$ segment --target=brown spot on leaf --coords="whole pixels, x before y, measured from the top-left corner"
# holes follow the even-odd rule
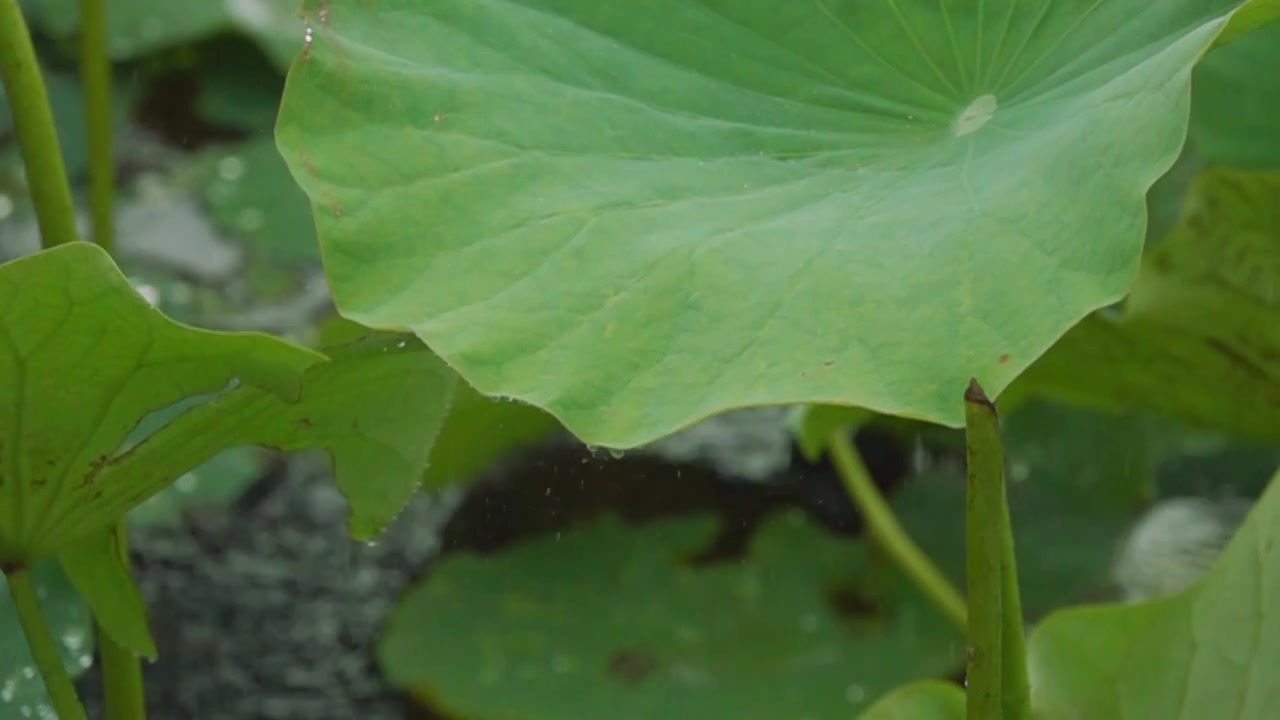
[[[317,175],[315,164],[304,151],[298,150],[298,156],[299,160],[305,172],[313,177]]]
[[[109,456],[105,454],[99,454],[92,462],[80,485],[81,488],[91,485],[102,470],[106,466],[110,460]]]
[[[1001,365],[1007,363],[1010,359],[1010,353],[1004,353],[999,356],[998,361]]]

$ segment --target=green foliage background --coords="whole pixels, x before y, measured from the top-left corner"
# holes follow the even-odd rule
[[[1280,4],[1270,1],[1076,4],[1042,0],[983,15],[952,4],[664,0],[660,3],[529,0],[455,4],[415,0],[308,0],[302,3],[109,0],[109,49],[115,63],[122,242],[115,261],[88,245],[64,248],[0,265],[0,408],[17,420],[0,427],[16,468],[0,486],[0,560],[33,560],[69,670],[82,671],[92,647],[89,610],[121,645],[153,654],[141,599],[94,539],[125,511],[136,522],[173,522],[187,507],[231,500],[263,467],[251,445],[330,451],[356,536],[373,537],[417,490],[455,487],[566,428],[590,444],[629,449],[735,407],[789,403],[798,446],[816,464],[832,431],[868,426],[929,452],[889,500],[905,528],[955,582],[963,581],[963,480],[949,426],[960,422],[959,392],[973,375],[1001,396],[1030,645],[1034,701],[1043,718],[1276,717],[1280,706],[1264,684],[1277,566],[1269,540],[1278,501],[1271,490],[1202,584],[1149,605],[1059,608],[1116,597],[1108,565],[1135,516],[1165,496],[1228,489],[1258,497],[1280,458],[1280,85]],[[716,524],[697,513],[634,527],[610,515],[489,557],[448,553],[393,615],[377,655],[387,679],[427,705],[470,718],[765,716],[769,717],[960,718],[959,688],[937,681],[960,668],[962,642],[863,537],[848,542],[793,514],[766,522],[739,563],[704,567],[685,562]],[[76,2],[27,2],[70,174],[79,194],[87,155],[75,72]],[[6,111],[0,114],[0,244],[6,259],[33,249],[29,203]],[[0,719],[43,702],[7,604],[0,601]],[[830,592],[853,583],[877,610],[842,614]],[[311,300],[322,267],[344,321]],[[158,314],[132,288],[153,292]]]

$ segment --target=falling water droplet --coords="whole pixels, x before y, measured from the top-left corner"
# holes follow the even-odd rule
[[[0,220],[8,218],[12,214],[14,207],[13,202],[7,194],[0,193]]]
[[[34,678],[36,674],[34,667],[28,666],[22,669],[22,675],[24,678],[29,680]]]
[[[608,452],[611,457],[616,460],[624,458],[624,451],[616,449],[610,448],[609,447]]]

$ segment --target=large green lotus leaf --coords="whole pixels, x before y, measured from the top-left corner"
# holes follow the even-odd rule
[[[304,43],[304,28],[297,14],[297,3],[280,0],[112,0],[106,3],[108,54],[114,60],[131,60],[170,47],[206,38],[227,30],[238,30],[253,38],[280,68],[287,67]],[[34,8],[32,24],[55,37],[73,38],[80,29],[80,0],[41,0]]]
[[[412,329],[480,391],[546,407],[585,441],[608,446],[636,446],[728,407],[789,402],[845,404],[955,425],[963,423],[960,395],[973,375],[998,392],[1085,313],[1121,298],[1137,270],[1144,227],[1144,194],[1175,160],[1185,137],[1190,70],[1238,3],[1234,0],[979,3],[728,0],[518,0],[458,3],[433,0],[305,2],[313,39],[291,71],[276,131],[284,156],[314,204],[327,272],[341,312],[374,328]]]
[[[858,716],[858,720],[965,720],[965,692],[955,685],[938,681],[921,681],[897,689],[878,701],[864,713]]]
[[[100,247],[74,242],[0,265],[0,415],[8,419],[0,436],[0,561],[25,561],[51,554],[81,534],[107,524],[164,485],[146,488],[125,477],[113,484],[104,478],[131,430],[146,415],[194,395],[218,392],[234,382],[286,397],[297,397],[306,367],[324,359],[321,355],[258,333],[218,333],[199,330],[173,322],[147,304]]]
[[[407,688],[450,716],[536,720],[613,717],[619,720],[681,718],[753,718],[852,717],[860,708],[902,682],[951,672],[962,662],[963,639],[928,603],[905,588],[869,617],[857,584],[867,574],[867,559],[861,545],[831,536],[800,517],[786,514],[768,522],[756,537],[749,558],[694,568],[684,562],[711,539],[714,522],[689,517],[630,528],[610,518],[567,533],[523,543],[496,556],[454,555],[443,561],[424,582],[409,593],[394,614],[377,650],[381,665],[392,684]]]
[[[1280,307],[1280,173],[1218,169],[1206,171],[1191,187],[1181,222],[1167,238],[1149,253],[1124,313],[1098,313],[1076,326],[1018,381],[1027,391],[1111,410],[1142,409],[1200,426],[1219,429],[1242,437],[1274,442],[1280,438]]]
[[[1179,596],[1147,604],[1082,608],[1063,611],[1046,619],[1031,636],[1028,651],[1036,717],[1048,720],[1105,720],[1129,718],[1210,718],[1226,720],[1261,720],[1280,717],[1280,688],[1274,680],[1280,657],[1280,486],[1275,480],[1204,580]]]
[[[1242,168],[1265,169],[1280,169],[1280,123],[1275,121],[1280,114],[1280,22],[1274,22],[1262,28],[1242,36],[1230,44],[1208,54],[1194,72],[1194,91],[1189,134],[1205,161]],[[1280,12],[1280,1],[1273,6]]]
[[[25,720],[54,717],[43,679],[36,668],[9,593],[4,575],[0,572],[0,720]],[[46,621],[56,641],[64,666],[72,677],[78,676],[93,664],[94,636],[90,612],[55,560],[46,559],[33,563],[31,573]]]

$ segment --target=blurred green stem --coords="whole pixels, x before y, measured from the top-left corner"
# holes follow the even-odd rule
[[[13,568],[6,568],[7,584],[19,619],[37,667],[43,678],[53,707],[61,720],[86,720],[86,714],[77,696],[70,678],[63,664],[56,644],[40,607],[37,593],[28,568],[21,565]]]
[[[106,720],[143,720],[146,716],[145,694],[140,659],[131,651],[119,645],[99,624],[97,628],[97,636],[103,683]],[[126,523],[122,519],[113,529],[116,550],[126,571],[130,569]]]
[[[13,122],[35,208],[44,246],[48,247],[78,240],[75,210],[45,85],[26,23],[17,0],[0,0],[0,77],[3,81],[13,117]]]
[[[113,209],[115,170],[112,148],[111,83],[111,69],[107,49],[106,14],[106,0],[81,0],[81,78],[85,107],[89,162],[90,202],[92,222],[92,240],[109,252],[113,250],[114,238]]]
[[[975,379],[965,394],[967,471],[966,536],[966,559],[969,617],[969,631],[967,673],[967,720],[1030,720],[1031,714],[1022,617],[1011,523],[1005,488],[1003,454],[996,408]]]
[[[963,630],[967,621],[965,603],[960,594],[907,534],[876,487],[846,431],[842,430],[831,433],[828,445],[834,464],[850,496],[864,519],[871,537],[881,550],[893,560],[946,617]]]

